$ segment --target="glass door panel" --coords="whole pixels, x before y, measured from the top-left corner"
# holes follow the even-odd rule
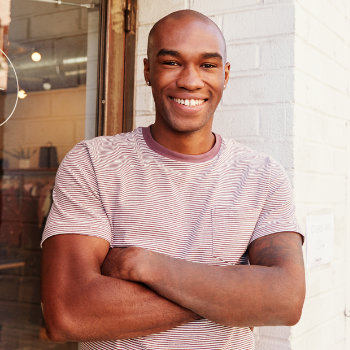
[[[51,203],[51,194],[57,167],[67,152],[79,141],[96,136],[96,106],[100,27],[100,0],[71,0],[67,1],[41,0],[0,0],[0,125],[0,165],[1,169],[0,186],[1,199],[0,204],[0,350],[25,349],[77,349],[77,344],[56,344],[47,340],[40,305],[40,262],[41,258],[40,241],[42,232]]]

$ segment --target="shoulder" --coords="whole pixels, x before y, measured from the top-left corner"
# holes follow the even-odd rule
[[[142,128],[138,128],[130,132],[118,134],[111,136],[102,136],[96,137],[90,140],[85,140],[80,143],[84,147],[88,150],[91,155],[98,155],[102,156],[110,153],[114,153],[124,151],[134,147],[142,138]]]
[[[142,138],[142,128],[137,128],[131,132],[118,134],[111,136],[101,136],[88,140],[84,140],[78,143],[68,152],[63,161],[63,162],[74,161],[81,161],[88,160],[93,163],[97,161],[102,161],[107,160],[112,157],[113,158],[132,152],[135,147],[140,141]]]

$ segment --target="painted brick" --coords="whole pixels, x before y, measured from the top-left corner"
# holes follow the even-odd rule
[[[259,135],[259,119],[258,110],[253,108],[248,108],[244,109],[229,111],[216,111],[213,124],[213,130],[218,133],[226,137],[253,136]]]
[[[140,85],[145,84],[144,71],[144,67],[143,60],[146,56],[146,54],[144,55],[137,55],[135,65],[136,63],[136,80],[139,86]]]
[[[276,69],[288,67],[292,67],[294,64],[294,37],[284,37],[282,38],[277,38],[261,43],[261,62],[260,67],[263,69]]]
[[[153,100],[151,92],[151,88],[147,86],[142,85],[136,87],[136,112],[139,113],[149,113],[149,114],[153,113],[154,107]]]
[[[221,0],[216,2],[214,7],[212,0],[191,0],[190,3],[190,8],[194,10],[199,11],[205,14],[216,12],[214,13],[223,13],[238,9],[256,5],[261,3],[261,0]]]
[[[350,55],[349,44],[347,44],[342,40],[339,38],[335,38],[335,57],[338,62],[344,67],[348,70],[350,69]]]
[[[322,54],[319,50],[307,43],[300,39],[296,38],[295,41],[295,45],[296,67],[299,67],[315,78],[322,81],[325,84],[330,85],[338,90],[341,90],[342,92],[346,92],[347,84],[347,75],[345,69],[338,64],[326,54]]]
[[[346,349],[346,344],[345,339],[340,340],[342,341],[335,343],[337,344],[330,345],[332,346],[328,349],[331,350],[342,350]]]
[[[330,350],[334,345],[334,343],[338,343],[344,339],[344,317],[342,313],[337,316],[312,329],[310,332],[306,333],[304,337],[300,337],[292,342],[292,349],[303,349],[308,350],[312,349],[323,350]]]
[[[323,84],[316,79],[307,75],[303,72],[297,71],[295,75],[295,92],[294,96],[296,101],[312,109],[321,113],[325,113],[330,115],[334,115],[336,100],[337,91],[330,87]]]
[[[303,72],[299,69],[297,67],[294,71],[294,98],[296,105],[299,105],[306,106],[307,102],[307,95],[311,85],[309,82],[310,80],[308,76]]]
[[[227,59],[231,65],[231,71],[238,71],[251,70],[255,69],[259,67],[259,49],[258,45],[254,44],[233,44],[227,46]]]
[[[308,41],[313,45],[317,47],[322,51],[329,54],[329,55],[334,56],[335,54],[335,44],[334,46],[336,36],[326,26],[315,19],[311,15],[309,18],[310,23],[309,26],[309,32]]]
[[[170,2],[161,0],[155,0],[151,1],[147,1],[147,7],[139,6],[138,17],[139,24],[151,23],[155,22],[164,16],[174,11],[181,10],[186,8],[186,1],[182,0],[174,0]]]
[[[294,30],[294,11],[293,6],[277,6],[275,7],[268,7],[255,10],[245,11],[234,13],[224,15],[223,28],[224,35],[227,41],[248,38],[264,37],[292,33]]]
[[[350,102],[350,91],[347,91],[346,94],[338,92],[334,94],[335,103],[334,114],[341,118],[349,120]],[[350,77],[350,72],[344,75],[343,79],[347,79],[347,77]],[[347,84],[348,85],[347,90],[349,90],[350,86],[350,79],[348,79]],[[350,53],[350,48],[349,51]]]
[[[335,261],[330,264],[315,267],[310,271],[307,272],[307,289],[306,293],[308,298],[314,297],[330,292],[335,288],[342,288],[344,285],[344,281],[343,277],[346,270],[344,264],[340,261]],[[302,328],[301,331],[305,331]]]
[[[226,92],[223,98],[223,106],[230,106],[244,104],[271,103],[293,101],[293,86],[292,71],[282,71],[280,72],[266,75],[246,76],[231,78],[227,87]]]
[[[333,290],[327,293],[321,294],[317,296],[309,298],[305,301],[303,312],[301,319],[298,324],[292,331],[296,334],[301,334],[304,332],[325,323],[330,320],[342,314],[344,310],[344,291],[342,288],[336,289],[333,288]],[[322,313],[319,312],[320,305],[322,305]]]
[[[137,34],[137,42],[136,51],[138,54],[143,53],[141,54],[146,54],[147,50],[148,36],[149,32],[151,29],[153,25],[154,24],[149,24],[151,25],[141,25],[138,27]]]
[[[348,153],[346,149],[334,149],[333,151],[334,165],[334,169],[335,173],[344,175],[348,173],[348,169],[349,165],[348,166],[349,159],[349,157]]]
[[[264,107],[260,108],[260,134],[264,137],[270,139],[275,139],[273,140],[284,138],[286,135],[286,116],[285,109],[282,107],[275,106],[277,107]]]
[[[303,106],[296,104],[294,107],[295,112],[294,117],[295,115],[295,133],[298,139],[307,140],[322,143],[326,142],[326,117],[319,113]]]
[[[281,3],[293,3],[293,0],[263,0],[264,2],[264,4],[268,4]]]
[[[340,201],[344,201],[346,197],[346,193],[344,190],[346,187],[346,182],[342,176],[323,175],[316,173],[304,173],[297,171],[295,178],[295,197],[297,202],[301,201],[309,203],[311,202],[328,203],[334,203]]]
[[[287,104],[285,104],[286,122],[286,133],[287,137],[293,136],[294,138],[295,136],[295,116],[294,105],[291,103]]]
[[[326,121],[326,142],[337,147],[346,147],[347,143],[347,135],[346,122],[343,120],[337,120],[329,118],[327,118]]]
[[[343,36],[347,29],[347,25],[345,15],[336,10],[332,1],[325,1],[313,0],[303,1],[303,6],[308,10],[317,21],[321,23],[326,27],[329,32],[333,32],[339,36]]]
[[[332,173],[334,170],[334,153],[333,148],[324,144],[318,144],[307,142],[296,142],[295,151],[296,155],[295,159],[296,159],[295,165],[299,170],[312,172],[325,173]]]
[[[255,343],[256,349],[263,350],[277,349],[284,350],[289,350],[290,348],[289,342],[290,332],[290,327],[278,326],[270,327],[266,326],[264,327],[256,327],[254,330]]]
[[[150,125],[154,123],[154,115],[150,115],[148,116],[138,116],[135,120],[135,128],[140,127],[145,127]]]
[[[286,140],[282,141],[264,140],[263,138],[255,137],[250,137],[243,136],[245,137],[237,137],[237,141],[241,142],[254,149],[260,152],[270,155],[274,158],[281,163],[281,165],[287,170],[291,170],[293,163],[293,142]]]
[[[296,1],[295,4],[295,34],[299,37],[304,39],[304,40],[309,38],[310,22],[310,17],[309,15],[301,5],[300,1]]]

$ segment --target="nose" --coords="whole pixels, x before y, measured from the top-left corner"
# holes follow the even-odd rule
[[[177,87],[186,89],[191,91],[199,89],[204,87],[204,83],[201,77],[199,69],[193,65],[185,65],[181,70],[177,79]]]

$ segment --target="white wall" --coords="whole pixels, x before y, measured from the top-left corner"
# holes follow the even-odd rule
[[[295,327],[262,327],[255,330],[257,350],[290,349],[339,349],[345,350],[345,267],[349,266],[350,258],[346,261],[346,238],[350,236],[350,218],[347,223],[346,207],[350,208],[350,185],[349,174],[350,142],[346,127],[350,128],[350,0],[228,0],[190,0],[186,1],[138,0],[137,63],[135,101],[135,126],[149,125],[154,119],[154,108],[150,89],[144,84],[142,61],[146,54],[147,34],[154,22],[172,11],[188,8],[200,11],[213,19],[222,30],[227,41],[229,60],[231,64],[231,78],[214,120],[214,130],[273,156],[282,163],[290,175],[294,188],[298,217],[305,230],[306,216],[319,213],[335,213],[335,259],[329,264],[307,270],[307,297],[301,322]],[[346,274],[350,277],[350,267]]]
[[[345,299],[349,297],[350,289],[346,290],[346,279],[350,278],[349,260],[345,260],[349,252],[346,248],[350,233],[347,219],[349,200],[349,165],[350,155],[349,151],[350,93],[350,1],[327,1],[301,0],[295,2],[296,22],[295,45],[295,136],[294,140],[295,166],[295,194],[298,214],[303,225],[307,216],[322,213],[334,214],[334,257],[330,263],[307,269],[307,297],[301,322],[293,330],[293,349],[303,350],[310,349],[345,349]]]

